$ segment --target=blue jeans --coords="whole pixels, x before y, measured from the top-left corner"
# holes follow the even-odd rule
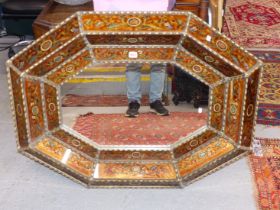
[[[129,102],[134,101],[138,101],[136,102],[140,103],[142,94],[141,93],[141,70],[142,64],[136,63],[131,63],[127,65],[126,75],[127,81],[127,94],[128,100]],[[152,64],[151,67],[150,80],[149,101],[151,103],[157,100],[161,100],[163,91],[164,89],[165,76],[166,68],[166,64]]]

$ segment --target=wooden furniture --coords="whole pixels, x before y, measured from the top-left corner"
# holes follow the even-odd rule
[[[3,24],[3,25],[6,30],[7,34],[14,35],[24,36],[25,35],[32,35],[32,27],[31,27],[33,22],[48,2],[48,0],[24,0],[26,1],[18,0],[9,0],[2,3],[0,3],[1,11],[2,9],[0,20],[1,18],[1,22],[0,25]]]
[[[221,31],[223,22],[223,6],[224,0],[210,0],[210,8],[212,16],[212,26]]]
[[[52,0],[50,0],[46,7],[43,10],[34,22],[33,25],[33,31],[36,39],[37,38],[46,32],[60,22],[77,11],[93,11],[93,6],[92,2],[87,3],[83,5],[74,6],[70,6],[57,3]],[[208,10],[209,0],[177,0],[174,10],[183,10],[190,11],[197,15],[206,21],[208,20]]]
[[[66,18],[78,11],[92,11],[93,9],[93,3],[91,2],[82,5],[72,6],[60,4],[51,0],[50,0],[46,6],[42,11],[38,17],[36,19],[33,24],[33,31],[35,38],[38,38],[56,25],[62,21]]]
[[[208,20],[208,13],[209,1],[207,0],[176,0],[175,9],[173,10],[184,10],[193,12],[195,14],[207,22]]]
[[[193,103],[194,108],[198,108],[202,105],[206,105],[208,104],[209,96],[209,86],[206,85],[200,81],[177,66],[175,66],[175,69],[173,79],[174,84],[175,88],[173,91],[174,96],[173,96],[172,100],[175,105],[177,105],[181,102]]]

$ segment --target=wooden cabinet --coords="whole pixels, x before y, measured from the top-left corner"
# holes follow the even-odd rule
[[[93,9],[93,3],[91,2],[81,5],[72,6],[60,4],[51,0],[50,0],[46,6],[39,15],[34,22],[32,28],[33,26],[33,31],[35,38],[38,38],[56,25],[71,15],[78,11],[92,11]]]
[[[176,0],[176,4],[174,10],[184,10],[193,12],[195,14],[203,19],[203,20],[208,21],[208,15],[209,1],[207,0]]]
[[[92,2],[87,3],[82,5],[75,6],[71,6],[60,4],[51,0],[50,0],[47,5],[36,19],[33,24],[33,31],[36,38],[40,37],[43,34],[60,22],[77,11],[93,11],[93,6]],[[181,10],[190,11],[207,21],[208,19],[208,8],[209,4],[208,0],[177,0],[174,10]]]
[[[224,0],[210,0],[210,7],[209,5],[212,15],[212,26],[221,31],[223,23],[223,10]]]

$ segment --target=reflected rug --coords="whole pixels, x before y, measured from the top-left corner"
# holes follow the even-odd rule
[[[62,99],[62,106],[65,107],[98,107],[113,106],[111,107],[118,106],[127,106],[128,103],[127,96],[123,95],[84,95],[66,94]],[[143,96],[141,102],[142,105],[149,105],[149,103],[148,96]]]
[[[251,48],[268,49],[268,48],[279,49],[280,47],[280,0],[227,0],[226,2],[225,9],[223,31],[226,35],[239,44],[247,49]]]
[[[249,156],[249,160],[254,180],[256,196],[259,209],[264,210],[280,210],[280,139],[257,139],[260,143],[262,152],[261,156],[255,156],[253,155]]]
[[[207,124],[207,113],[177,112],[173,112],[168,116],[159,116],[153,113],[142,113],[136,118],[128,118],[123,115],[125,114],[96,114],[90,113],[78,117],[73,127],[74,130],[100,144],[105,145],[166,145],[171,144],[193,132],[203,126]]]

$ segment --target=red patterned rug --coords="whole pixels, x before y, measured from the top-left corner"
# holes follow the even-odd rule
[[[258,156],[250,155],[249,160],[250,164],[253,175],[258,206],[260,210],[280,210],[280,139],[257,139],[260,141],[262,150],[263,156]]]
[[[128,103],[127,96],[123,95],[84,95],[66,94],[62,99],[62,106],[65,107],[96,107],[115,106],[127,106]],[[141,104],[144,105],[148,105],[149,103],[148,96],[143,96],[142,99]]]
[[[269,49],[267,48],[280,49],[280,0],[226,0],[225,10],[223,32],[234,41],[246,48],[250,48]]]
[[[179,139],[186,136],[192,132],[207,124],[207,113],[177,112],[173,112],[168,116],[159,116],[153,113],[145,113],[141,114],[136,118],[130,118],[124,117],[124,114],[95,114],[91,113],[78,117],[73,127],[73,129],[99,144],[106,145],[165,145],[173,143]]]

